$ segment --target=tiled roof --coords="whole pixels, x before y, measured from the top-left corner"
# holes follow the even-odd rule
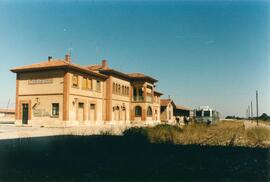
[[[156,91],[154,91],[154,94],[159,95],[165,95],[163,93]]]
[[[130,74],[126,74],[129,75],[131,77],[139,78],[144,77],[145,77],[145,75],[141,73],[128,73]]]
[[[50,61],[46,61],[42,62],[29,65],[21,66],[11,69],[11,71],[16,71],[30,69],[43,68],[56,67],[60,66],[64,66],[68,64],[67,62],[59,59],[55,59],[57,60]]]
[[[91,70],[96,71],[102,68],[102,66],[100,65],[90,65],[85,67]]]
[[[189,108],[184,106],[176,105],[176,109],[183,110],[190,110],[188,111],[193,110]]]
[[[160,105],[162,106],[166,106],[173,100],[169,99],[161,99],[160,101]]]
[[[157,82],[157,80],[153,78],[142,73],[131,73],[127,74],[130,78],[135,79],[148,79],[154,82]]]
[[[104,78],[108,77],[107,76],[100,73],[95,72],[85,67],[75,64],[67,62],[64,60],[59,59],[55,59],[51,61],[46,61],[34,64],[23,66],[17,67],[10,70],[15,73],[19,72],[30,71],[46,69],[64,68],[74,69],[77,70],[85,72],[92,75]]]
[[[99,71],[100,73],[108,75],[109,74],[113,74],[118,75],[124,78],[129,79],[137,80],[138,79],[146,79],[150,80],[154,82],[157,82],[157,80],[149,76],[145,75],[141,73],[131,73],[127,74],[123,72],[110,68],[105,68],[105,69],[101,66],[103,65],[89,65],[91,66],[87,66],[87,68],[93,71]]]
[[[23,66],[17,67],[10,70],[15,73],[20,72],[24,72],[31,71],[48,69],[65,68],[74,69],[80,71],[86,72],[86,73],[90,74],[104,78],[107,78],[107,74],[108,75],[112,74],[121,76],[121,78],[124,78],[132,81],[136,81],[147,80],[153,82],[157,82],[157,80],[151,77],[141,73],[131,73],[127,74],[110,68],[103,68],[102,65],[97,64],[95,65],[82,66],[68,62],[62,59],[54,59],[50,61],[44,61],[39,63]]]

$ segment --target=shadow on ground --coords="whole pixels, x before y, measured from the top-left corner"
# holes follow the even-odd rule
[[[48,137],[8,140],[0,141],[0,181],[269,181],[269,169],[270,164],[269,153],[270,149],[230,147],[197,146],[191,145],[187,146],[168,144],[151,144],[142,138],[136,139],[133,137],[109,136],[56,136],[52,137]]]

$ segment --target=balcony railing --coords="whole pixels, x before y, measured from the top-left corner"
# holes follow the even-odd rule
[[[144,101],[144,97],[142,96],[133,96],[133,101]]]
[[[151,96],[146,96],[146,102],[153,102],[153,97]]]

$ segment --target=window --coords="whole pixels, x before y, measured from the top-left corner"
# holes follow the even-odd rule
[[[129,87],[127,87],[127,96],[129,96]]]
[[[135,96],[136,98],[137,94],[137,88],[135,86],[133,89],[133,96]]]
[[[100,81],[96,81],[96,91],[99,92],[101,91],[101,82]]]
[[[59,103],[52,103],[52,116],[59,116]]]
[[[135,117],[141,117],[142,113],[142,110],[140,106],[136,106],[135,109]]]
[[[149,106],[147,110],[147,116],[150,117],[152,116],[152,108]]]
[[[139,93],[139,96],[143,96],[143,92],[142,88],[140,88],[138,89]]]
[[[72,83],[73,87],[78,87],[78,76],[77,75],[73,75],[72,79]]]
[[[169,120],[171,120],[171,111],[169,111]]]
[[[196,111],[196,116],[198,117],[202,117],[202,111]]]
[[[78,107],[83,109],[84,107],[84,103],[80,103],[79,102]]]
[[[122,84],[122,95],[125,95],[125,88]]]
[[[113,92],[115,95],[116,91],[116,85],[117,84],[113,83]]]
[[[87,78],[83,77],[82,82],[82,89],[87,89]]]
[[[91,110],[95,110],[95,104],[90,104],[90,108]]]
[[[210,117],[210,111],[204,111],[204,116],[206,117]]]
[[[89,79],[87,81],[87,89],[91,90],[92,88],[92,81],[93,80]]]
[[[147,88],[151,90],[153,89],[153,87],[149,85],[147,85]]]
[[[118,94],[122,93],[121,92],[121,87],[119,83],[118,85]]]
[[[115,94],[118,94],[118,84],[116,82],[115,87]]]

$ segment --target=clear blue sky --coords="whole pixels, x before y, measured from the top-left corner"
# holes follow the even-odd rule
[[[259,90],[260,108],[260,113],[265,112],[270,115],[270,75],[269,52],[269,1],[221,1],[217,2],[211,1],[193,1],[189,2],[179,1],[131,1],[127,2],[119,1],[74,1],[64,2],[44,1],[23,3],[19,1],[0,1],[0,54],[1,58],[0,77],[2,85],[0,97],[0,107],[6,107],[9,97],[14,104],[15,92],[15,75],[8,70],[13,67],[46,60],[48,55],[60,58],[64,56],[68,48],[72,48],[72,56],[73,62],[84,65],[99,63],[101,59],[107,59],[111,67],[127,72],[142,72],[158,79],[158,90],[165,93],[165,99],[170,95],[177,104],[184,105],[195,108],[201,105],[209,105],[220,111],[222,116],[231,115],[237,115],[244,116],[247,107],[251,100],[255,103],[255,89]]]

